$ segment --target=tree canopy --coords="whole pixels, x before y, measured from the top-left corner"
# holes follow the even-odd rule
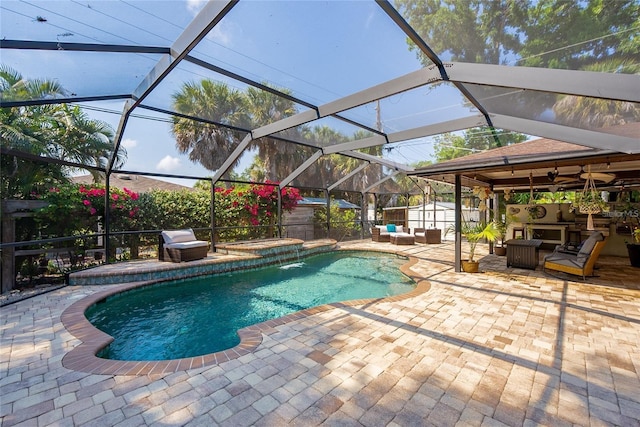
[[[495,148],[498,146],[494,138],[494,131],[496,136],[497,135],[501,145],[510,145],[525,141],[528,137],[523,134],[502,130],[496,130],[492,131],[489,127],[479,127],[466,130],[462,135],[450,133],[441,134],[435,137],[434,153],[437,162],[441,162],[455,158]]]
[[[551,0],[496,0],[492,1],[476,0],[395,0],[396,6],[430,47],[445,60],[480,63],[501,64],[570,69],[581,69],[587,65],[615,57],[636,57],[640,51],[640,38],[629,36],[638,31],[640,20],[640,3],[633,0],[589,0],[583,1]],[[420,52],[416,52],[424,65],[431,65],[430,60]],[[408,41],[410,48],[416,50],[415,43]]]
[[[2,146],[39,156],[52,158],[94,167],[104,167],[113,153],[114,143],[114,131],[109,124],[89,118],[80,107],[63,104],[0,108],[0,139]],[[61,182],[67,182],[72,169],[60,164],[48,162],[42,163],[13,156],[1,156],[2,190],[4,198],[23,197],[34,191],[42,190]],[[43,80],[26,80],[19,72],[3,65],[0,69],[0,95],[3,100],[12,101],[53,98],[64,95],[68,92],[55,81]],[[121,148],[117,154],[116,164],[121,164],[126,157],[126,151]]]
[[[218,170],[245,136],[247,132],[238,129],[253,129],[298,113],[295,103],[273,93],[249,87],[245,92],[230,89],[225,83],[203,80],[198,83],[187,83],[173,97],[174,109],[184,116],[174,118],[172,131],[175,136],[178,149],[181,153],[189,153],[189,158],[212,171]],[[244,172],[228,171],[224,177],[249,179],[256,182],[275,181],[288,176],[317,150],[311,146],[323,147],[371,136],[368,132],[358,131],[350,136],[327,126],[308,126],[304,125],[286,130],[276,135],[253,140],[247,149],[256,154],[252,163]],[[360,160],[336,154],[321,157],[296,179],[296,186],[315,187],[320,183],[335,182],[362,164]],[[377,182],[382,176],[374,171],[368,171],[360,175],[353,176],[352,180],[363,180],[367,182]],[[367,154],[381,155],[381,147],[372,147],[361,150]],[[199,117],[209,121],[205,123],[188,117]],[[283,94],[288,92],[284,89],[279,89]],[[239,164],[239,158],[231,168]]]

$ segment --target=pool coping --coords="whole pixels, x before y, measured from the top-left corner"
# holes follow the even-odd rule
[[[63,356],[62,365],[68,369],[92,374],[137,376],[166,374],[214,365],[239,358],[256,350],[262,341],[263,334],[268,335],[275,327],[335,308],[339,308],[386,302],[394,302],[417,296],[430,290],[430,282],[418,275],[410,268],[420,260],[401,251],[378,250],[369,249],[365,251],[390,253],[409,259],[400,268],[401,272],[416,282],[416,287],[410,292],[390,297],[352,300],[327,304],[306,309],[237,330],[241,342],[233,348],[199,356],[168,360],[142,361],[124,361],[98,358],[97,353],[113,341],[113,337],[98,329],[91,324],[84,314],[90,306],[110,296],[133,289],[152,285],[161,282],[161,280],[132,282],[115,285],[108,285],[108,289],[93,294],[71,304],[61,315],[61,321],[66,330],[81,342]],[[338,251],[354,251],[354,250],[337,248]]]

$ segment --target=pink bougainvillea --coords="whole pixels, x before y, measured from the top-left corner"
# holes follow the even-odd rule
[[[216,187],[216,214],[219,223],[226,223],[235,225],[266,226],[273,226],[277,217],[278,201],[278,191],[280,191],[282,210],[290,212],[302,198],[297,189],[288,187],[279,190],[278,182],[267,182],[263,184],[250,184],[227,188]]]
[[[134,219],[138,213],[139,207],[135,206],[135,201],[139,199],[139,194],[125,188],[121,190],[117,188],[110,188],[110,197],[112,201],[110,206],[112,221],[117,221],[122,218]],[[104,206],[106,190],[101,186],[96,185],[89,187],[81,186],[77,189],[83,198],[82,204],[87,208],[86,212],[91,216],[96,216],[101,217],[104,213]]]

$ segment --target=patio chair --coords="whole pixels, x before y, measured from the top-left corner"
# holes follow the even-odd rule
[[[158,256],[160,261],[169,261],[177,263],[190,261],[204,258],[207,254],[209,245],[208,241],[203,241],[197,240],[192,229],[183,229],[181,230],[166,230],[161,232],[159,239],[159,245]]]
[[[557,246],[553,252],[545,256],[543,262],[543,268],[545,273],[549,270],[554,270],[580,276],[585,280],[587,276],[592,276],[595,265],[600,253],[606,242],[602,232],[595,232],[586,240],[582,244],[580,248],[577,252],[568,250],[564,245]]]
[[[414,228],[415,241],[418,243],[431,244],[437,244],[441,243],[441,229],[434,229]]]

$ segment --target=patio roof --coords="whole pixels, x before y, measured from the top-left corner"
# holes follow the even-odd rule
[[[584,178],[580,177],[590,168],[592,173],[611,175],[602,177],[608,181],[596,180],[598,186],[608,190],[632,189],[640,187],[640,154],[627,154],[608,149],[593,148],[555,140],[541,138],[477,153],[418,169],[411,174],[416,176],[453,184],[457,175],[461,175],[462,185],[467,187],[480,186],[490,186],[494,191],[511,190],[529,190],[531,185],[536,189],[551,190],[580,188],[584,186]],[[617,132],[621,134],[640,135],[640,123],[618,127]]]
[[[640,75],[573,70],[568,61],[559,69],[522,66],[520,51],[495,61],[480,57],[476,63],[453,61],[450,49],[433,50],[434,36],[414,25],[408,5],[380,0],[373,2],[208,2],[191,16],[186,2],[164,2],[142,9],[134,3],[90,2],[85,6],[72,1],[24,3],[10,0],[3,2],[1,45],[4,63],[31,79],[54,79],[67,89],[65,96],[0,100],[2,108],[63,103],[77,104],[113,124],[117,136],[109,164],[96,167],[107,174],[131,171],[172,178],[201,178],[228,179],[268,142],[277,151],[295,153],[279,159],[278,175],[266,178],[295,186],[314,181],[319,188],[365,192],[378,192],[382,184],[395,175],[427,176],[425,171],[416,174],[411,163],[428,159],[433,143],[432,136],[486,125],[500,143],[499,129],[541,138],[528,145],[542,145],[547,139],[572,143],[598,150],[612,159],[629,154],[632,161],[640,151],[638,127],[630,134],[594,127],[585,121],[567,120],[552,112],[554,103],[568,96],[576,97],[578,110],[590,102],[607,101],[618,107],[640,104]],[[224,117],[212,117],[205,111],[180,112],[172,100],[185,84],[207,79],[244,92],[250,87],[259,94],[293,105],[292,113],[283,118],[276,115],[258,124],[237,124]],[[224,163],[213,171],[204,171],[198,162],[192,168],[165,126],[178,118],[241,134]],[[351,165],[341,180],[321,176],[318,169],[343,167],[345,161]],[[118,170],[115,152],[129,146],[127,162]],[[28,157],[32,154],[4,145],[2,153]],[[573,52],[568,46],[549,46],[549,52]],[[626,117],[626,124],[638,125],[638,116]],[[328,130],[329,137],[320,139],[318,129]],[[523,32],[525,28],[504,28],[504,32]],[[166,172],[182,164],[184,172]],[[279,33],[287,27],[291,37]],[[450,46],[463,50],[471,46]],[[630,39],[636,31],[627,30]]]

